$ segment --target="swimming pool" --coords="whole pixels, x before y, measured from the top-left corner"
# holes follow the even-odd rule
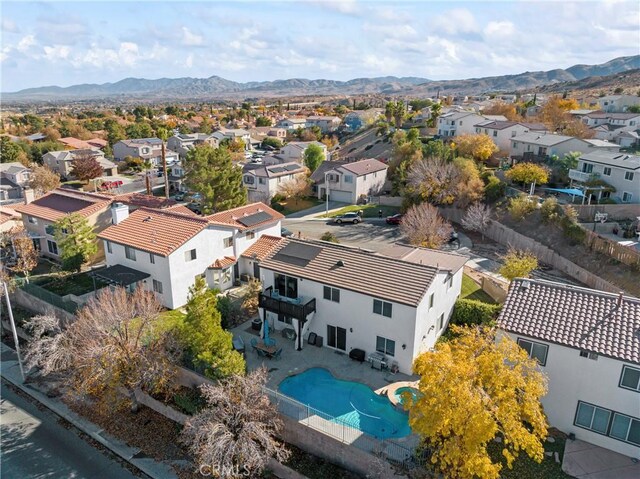
[[[403,437],[411,434],[407,413],[396,410],[386,396],[379,396],[364,384],[336,379],[328,370],[321,368],[312,368],[300,374],[286,378],[279,384],[279,389],[282,393],[314,408],[335,418],[337,422],[345,423],[366,433],[381,439]]]
[[[404,386],[397,389],[394,393],[395,397],[398,402],[404,406],[407,398],[411,402],[416,401],[419,397],[420,392],[416,388],[408,386]],[[403,395],[403,393],[409,393],[409,396]]]

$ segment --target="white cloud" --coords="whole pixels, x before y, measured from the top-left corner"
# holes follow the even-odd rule
[[[404,24],[390,24],[374,25],[366,22],[363,27],[364,31],[378,34],[385,38],[408,38],[415,37],[418,33],[412,25]]]
[[[44,46],[44,56],[47,60],[52,61],[64,60],[68,58],[71,52],[70,47],[65,45],[55,45],[51,46]]]
[[[191,68],[193,65],[193,55],[191,52],[187,57],[184,63],[184,66],[188,68]]]
[[[458,8],[447,11],[438,16],[434,17],[433,24],[436,28],[438,30],[447,34],[453,35],[461,33],[474,33],[479,30],[474,16],[468,9],[462,8]]]
[[[503,37],[506,36],[512,36],[515,32],[515,27],[513,23],[509,21],[491,21],[486,26],[483,31],[486,37],[499,36]]]
[[[2,19],[0,26],[1,31],[7,33],[19,33],[19,29],[15,23],[15,22],[10,19],[6,17]]]
[[[92,66],[101,69],[115,69],[121,67],[122,65],[131,67],[136,65],[140,57],[139,48],[137,44],[133,42],[121,42],[117,51],[112,48],[102,48],[94,43],[87,51],[76,54],[71,60],[72,64],[78,68]]]
[[[203,36],[196,34],[192,32],[186,27],[182,27],[182,37],[181,41],[182,45],[187,46],[200,46],[204,45],[205,41]]]
[[[28,51],[29,49],[37,44],[35,37],[35,36],[30,34],[22,38],[18,43],[15,49],[19,51],[19,52],[24,53]]]
[[[356,0],[317,0],[312,2],[313,3],[323,7],[343,14],[350,15],[360,15],[362,11],[361,7]]]

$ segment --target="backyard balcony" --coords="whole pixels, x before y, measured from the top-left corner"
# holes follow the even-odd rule
[[[570,179],[581,182],[587,182],[597,175],[593,173],[588,173],[575,169],[570,169],[568,175]]]
[[[316,302],[315,298],[307,298],[303,297],[291,298],[280,295],[278,292],[269,287],[264,292],[259,294],[259,307],[273,313],[280,314],[297,319],[303,322],[307,320],[309,314],[315,312],[316,308]]]

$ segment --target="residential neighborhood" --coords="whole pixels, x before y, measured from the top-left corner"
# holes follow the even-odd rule
[[[197,479],[202,477],[285,479],[628,479],[640,477],[640,57],[637,46],[639,5],[625,0],[584,5],[500,2],[229,2],[26,2],[3,4],[2,107],[0,114],[0,267],[1,357],[0,468],[4,477]]]

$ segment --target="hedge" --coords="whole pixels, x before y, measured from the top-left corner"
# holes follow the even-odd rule
[[[497,318],[501,308],[501,304],[489,304],[477,300],[465,299],[458,299],[455,304],[450,323],[463,326],[486,324],[490,324]]]

